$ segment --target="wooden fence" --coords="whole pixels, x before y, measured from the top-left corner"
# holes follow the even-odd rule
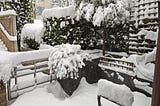
[[[145,35],[141,35],[139,36],[129,36],[129,54],[141,54],[139,55],[150,52],[154,49],[155,46],[156,48],[156,41],[150,41],[152,40],[145,39],[145,36],[144,38]]]

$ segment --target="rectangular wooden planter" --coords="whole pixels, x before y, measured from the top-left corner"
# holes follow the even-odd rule
[[[7,98],[6,91],[6,87],[2,82],[1,80],[0,82],[0,106],[7,106]]]

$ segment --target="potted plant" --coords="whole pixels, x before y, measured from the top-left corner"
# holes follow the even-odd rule
[[[71,96],[74,91],[75,91],[78,86],[80,82],[81,77],[82,67],[85,66],[84,61],[85,60],[89,60],[89,56],[85,53],[81,52],[81,48],[80,45],[63,44],[61,45],[54,46],[54,47],[50,54],[49,59],[49,66],[51,73],[55,73],[57,79],[64,91],[70,96]]]

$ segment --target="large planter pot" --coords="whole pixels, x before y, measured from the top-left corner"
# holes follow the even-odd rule
[[[78,87],[80,83],[81,77],[77,78],[79,79],[73,79],[69,78],[63,79],[58,79],[59,82],[61,86],[65,92],[67,94],[68,94],[70,97],[73,93]]]

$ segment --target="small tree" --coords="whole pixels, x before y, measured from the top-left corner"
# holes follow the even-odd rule
[[[110,33],[111,35],[110,29],[114,27],[114,26],[118,24],[122,24],[126,23],[129,16],[129,12],[127,11],[124,3],[120,0],[87,0],[83,0],[79,5],[77,8],[77,20],[81,19],[81,17],[83,17],[87,19],[85,20],[91,21],[94,25],[95,27],[99,27],[100,31],[99,31],[103,36],[103,56],[105,53],[106,41],[109,37]],[[76,3],[79,3],[79,0],[77,0]]]

